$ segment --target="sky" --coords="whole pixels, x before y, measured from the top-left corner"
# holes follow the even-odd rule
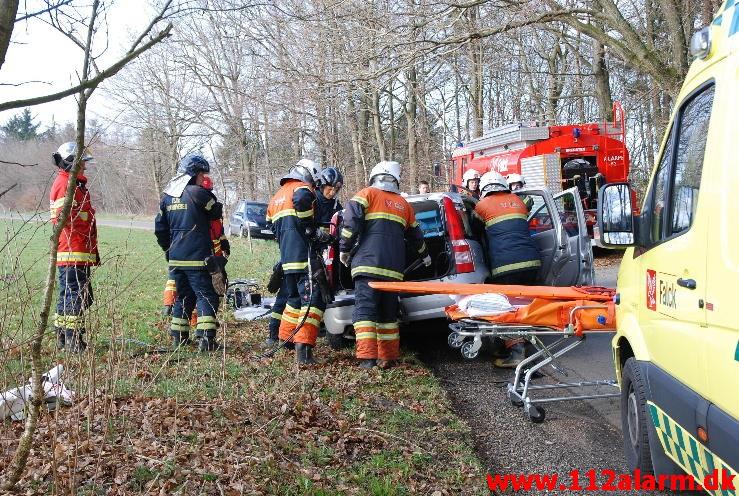
[[[76,73],[82,69],[83,51],[48,24],[38,18],[16,24],[5,62],[0,70],[0,102],[37,96],[64,90],[78,83]],[[101,70],[111,64],[127,51],[134,34],[138,34],[149,22],[154,12],[147,0],[103,0],[107,13],[107,28],[108,48],[97,63]],[[32,107],[31,111],[43,131],[54,119],[58,125],[76,121],[76,103],[73,96],[62,100]],[[115,117],[109,98],[105,95],[105,89],[102,85],[94,94],[88,104],[88,119],[94,118],[105,121]],[[43,6],[39,0],[20,1],[19,15],[23,14],[24,2],[30,12],[38,10]],[[106,46],[106,30],[102,29],[92,46],[98,47],[97,54]],[[80,5],[80,11],[89,17],[89,0],[77,0],[72,5]],[[22,109],[0,112],[0,123],[4,123]],[[7,86],[28,81],[37,81],[19,86]]]

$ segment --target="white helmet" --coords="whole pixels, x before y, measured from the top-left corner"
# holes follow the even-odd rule
[[[71,170],[71,169],[74,164],[74,160],[77,154],[77,146],[76,142],[71,141],[62,144],[52,156],[55,165],[60,168],[67,171]],[[81,161],[94,163],[93,157],[89,154],[87,148],[82,152]]]
[[[468,169],[463,175],[462,180],[463,178],[463,184],[466,186],[469,180],[478,179],[482,176],[480,174],[477,170],[473,169]]]
[[[495,171],[491,171],[486,173],[481,177],[480,184],[481,197],[483,197],[490,193],[498,191],[510,191],[507,181],[501,174]]]
[[[370,185],[382,190],[396,193],[400,193],[399,185],[400,181],[401,169],[400,163],[393,161],[383,161],[374,166],[370,173]]]
[[[505,177],[509,186],[509,188],[512,184],[517,183],[521,183],[522,187],[526,185],[526,181],[522,175],[516,173],[512,173]]]
[[[295,179],[313,185],[319,180],[321,170],[314,161],[307,159],[301,159],[298,163],[294,165],[286,175],[281,178],[280,185],[283,185],[288,179]]]

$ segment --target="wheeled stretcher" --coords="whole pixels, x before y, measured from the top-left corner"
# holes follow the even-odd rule
[[[620,396],[618,391],[598,392],[595,388],[619,388],[615,380],[587,380],[576,382],[559,382],[545,385],[532,385],[531,380],[538,371],[548,365],[566,377],[566,372],[556,366],[556,361],[580,345],[590,333],[615,332],[614,289],[598,287],[579,287],[561,288],[530,286],[453,284],[445,283],[408,283],[378,282],[370,284],[377,289],[408,294],[435,294],[478,295],[489,293],[505,296],[506,306],[488,311],[491,307],[491,299],[479,298],[481,304],[474,305],[474,301],[462,301],[445,309],[451,321],[448,343],[452,348],[459,349],[465,358],[474,360],[478,355],[484,338],[521,338],[531,343],[537,351],[517,365],[513,381],[507,385],[507,396],[513,405],[523,407],[527,417],[534,423],[544,422],[545,411],[541,403]],[[566,389],[574,392],[553,397],[534,397],[539,392]],[[555,336],[554,340],[543,340],[544,336]]]

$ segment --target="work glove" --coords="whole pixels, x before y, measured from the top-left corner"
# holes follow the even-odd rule
[[[340,261],[344,266],[349,267],[350,259],[351,258],[350,253],[346,252],[341,252],[339,257]]]
[[[222,239],[224,240],[221,240],[221,249],[226,259],[230,258],[231,252],[230,242],[226,239]]]
[[[432,264],[432,260],[430,256],[430,255],[427,254],[422,260],[424,266],[426,267],[430,267]]]
[[[281,263],[277,263],[274,267],[267,286],[267,290],[271,293],[277,293],[279,290],[282,284],[284,273]]]

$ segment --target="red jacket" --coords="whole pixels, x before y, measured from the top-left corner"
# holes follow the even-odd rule
[[[68,221],[61,233],[58,244],[57,261],[57,266],[79,265],[88,266],[99,264],[95,211],[91,204],[89,192],[86,187],[87,178],[80,174],[77,178],[77,187],[75,188],[73,204]],[[50,191],[50,221],[55,225],[63,204],[70,173],[60,169]]]

